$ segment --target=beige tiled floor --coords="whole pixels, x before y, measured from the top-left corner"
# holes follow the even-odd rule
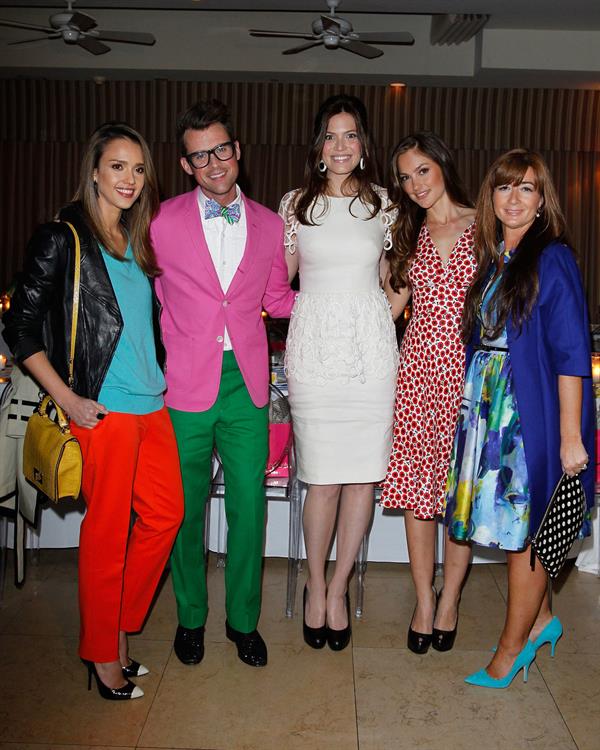
[[[131,654],[151,667],[152,673],[138,681],[147,695],[126,705],[102,701],[95,691],[87,693],[85,672],[76,654],[78,624],[76,551],[41,551],[39,561],[28,565],[26,585],[19,591],[10,584],[10,569],[4,599],[0,604],[0,750],[101,750],[105,748],[187,748],[197,750],[464,750],[477,747],[483,750],[599,750],[600,714],[597,701],[600,682],[600,579],[568,567],[555,587],[554,608],[566,627],[554,660],[546,648],[540,652],[527,684],[517,679],[507,691],[487,691],[464,685],[463,676],[485,664],[503,623],[506,590],[504,565],[479,565],[472,568],[462,599],[459,633],[454,650],[444,655],[433,651],[420,658],[405,649],[406,628],[414,605],[410,575],[406,565],[370,564],[366,575],[364,618],[354,622],[352,647],[340,653],[311,651],[301,640],[301,620],[284,617],[286,561],[273,559],[266,560],[261,630],[269,646],[269,665],[263,671],[241,665],[224,634],[223,571],[210,562],[209,581],[211,607],[206,637],[206,656],[201,666],[183,667],[171,651],[176,609],[169,580],[163,585],[143,634],[131,639]]]

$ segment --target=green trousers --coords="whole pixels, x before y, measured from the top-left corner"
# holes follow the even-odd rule
[[[172,578],[177,604],[179,624],[189,629],[205,625],[208,609],[204,546],[205,508],[212,475],[213,445],[222,459],[225,484],[225,509],[228,527],[225,578],[227,620],[234,629],[247,633],[256,628],[260,612],[261,596],[261,575],[265,513],[264,480],[268,449],[268,407],[257,408],[251,400],[233,353],[225,351],[219,392],[215,404],[205,412],[191,412],[169,409],[177,439],[185,498],[185,515],[171,555]]]

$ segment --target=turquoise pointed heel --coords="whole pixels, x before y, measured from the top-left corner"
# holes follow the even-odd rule
[[[527,682],[529,667],[535,658],[536,650],[533,643],[528,640],[522,650],[517,656],[510,671],[505,677],[497,679],[490,676],[484,668],[475,673],[465,678],[465,682],[470,685],[498,689],[507,688],[521,669],[524,669],[524,682]]]
[[[550,622],[543,629],[533,643],[533,645],[536,651],[540,649],[545,643],[549,643],[551,647],[551,656],[554,657],[557,642],[563,634],[563,627],[558,617],[554,616]]]

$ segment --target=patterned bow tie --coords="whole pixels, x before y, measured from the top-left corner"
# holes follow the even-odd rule
[[[231,225],[238,222],[240,218],[240,206],[238,202],[225,207],[222,206],[217,202],[211,199],[207,199],[205,205],[204,218],[208,220],[217,217],[223,217],[229,225]]]

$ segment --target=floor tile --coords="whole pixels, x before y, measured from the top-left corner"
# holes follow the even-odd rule
[[[142,632],[134,637],[137,639],[162,640],[172,642],[177,624],[176,604],[170,575],[166,573],[159,584],[155,597]]]
[[[186,750],[337,750],[369,750],[465,750],[485,744],[485,749],[538,750],[597,750],[600,731],[597,696],[600,673],[600,578],[578,572],[570,561],[554,585],[554,610],[566,628],[555,659],[550,658],[547,646],[540,651],[527,686],[517,679],[507,691],[489,691],[465,686],[462,677],[485,663],[503,625],[506,591],[506,565],[473,565],[464,589],[456,647],[447,655],[432,651],[421,658],[406,650],[406,631],[414,605],[414,592],[408,564],[369,563],[366,576],[363,620],[353,619],[353,647],[339,654],[311,651],[302,641],[301,595],[307,570],[297,578],[296,617],[285,618],[287,559],[265,560],[260,629],[269,647],[269,667],[258,671],[241,664],[224,633],[224,571],[211,554],[208,572],[210,611],[207,625],[205,661],[197,667],[183,667],[173,655],[171,645],[177,619],[171,580],[167,577],[160,589],[143,633],[131,638],[131,654],[152,668],[152,674],[138,680],[147,696],[121,708],[85,690],[85,672],[77,657],[77,550],[42,550],[37,560],[28,559],[25,587],[15,589],[8,570],[5,596],[0,605],[0,750],[104,750],[109,747]],[[355,579],[349,588],[353,605],[356,600]],[[443,586],[443,577],[437,576],[436,588]]]
[[[289,646],[269,646],[269,665],[263,669],[250,668],[239,661],[233,644],[212,643],[207,649],[204,661],[196,667],[183,666],[172,655],[139,742],[146,747],[209,748],[216,750],[322,750],[351,750],[357,748],[353,682],[352,653],[350,649],[337,653],[326,650],[317,653],[303,645]]]
[[[497,750],[577,750],[570,733],[556,710],[553,700],[539,672],[533,667],[527,685],[517,678],[508,690],[490,690],[468,686],[463,681],[463,676],[481,667],[489,657],[489,652],[452,651],[444,655],[431,651],[422,658],[402,650],[356,648],[354,652],[356,694],[360,750],[466,750],[473,747]]]
[[[487,566],[502,596],[506,599],[508,590],[507,577],[507,565],[503,563],[496,564]]]
[[[566,586],[560,591],[553,594],[553,612],[560,618],[564,628],[564,634],[559,643],[561,651],[567,653],[595,654],[600,656],[600,587],[592,586],[585,586],[583,591],[575,591],[574,584],[570,587]]]
[[[57,589],[57,585],[60,581],[68,587],[70,581],[77,593],[77,550],[44,550],[26,552],[25,569],[25,581],[22,586],[14,586],[14,570],[12,560],[12,550],[9,550],[9,563],[5,577],[4,596],[0,604],[0,633],[8,633],[15,632],[20,634],[44,632],[45,612],[38,611],[38,606],[44,602],[52,604]],[[50,613],[50,621],[47,626],[56,634],[76,634],[70,624],[68,628],[57,626],[57,618],[61,618],[65,614]],[[15,623],[15,616],[19,612],[19,621]],[[22,608],[30,604],[28,611]],[[75,607],[77,597],[75,592]]]
[[[0,742],[0,750],[136,750],[133,746],[128,747],[124,746],[104,745],[79,745],[69,744],[61,745],[57,744],[33,743],[8,743]]]
[[[363,618],[354,621],[354,645],[360,647],[396,648],[405,649],[408,629],[415,605],[415,594],[408,568],[391,573],[371,576],[370,565],[365,580],[365,597]],[[505,604],[487,565],[472,565],[463,592],[459,613],[458,632],[455,649],[486,649],[496,643],[504,621],[505,613]],[[444,579],[436,579],[436,587],[441,588]]]
[[[143,660],[152,670],[151,674],[138,680],[146,696],[128,704],[124,715],[124,707],[118,703],[101,699],[94,687],[89,693],[86,689],[86,672],[77,655],[77,640],[71,638],[2,635],[0,653],[0,725],[3,729],[3,740],[22,743],[45,742],[53,746],[63,744],[135,746],[150,707],[170,650],[164,642],[146,642]]]
[[[559,641],[555,658],[550,658],[548,649],[538,652],[536,663],[564,719],[580,750],[597,750],[600,745],[600,713],[598,706],[600,679],[600,655],[567,654],[562,648]]]
[[[56,571],[51,571],[49,576],[43,580],[34,582],[27,581],[20,593],[21,597],[17,614],[6,621],[0,632],[6,634],[39,636],[44,635],[54,636],[58,635],[76,637],[79,631],[78,597],[76,569],[70,579]]]

